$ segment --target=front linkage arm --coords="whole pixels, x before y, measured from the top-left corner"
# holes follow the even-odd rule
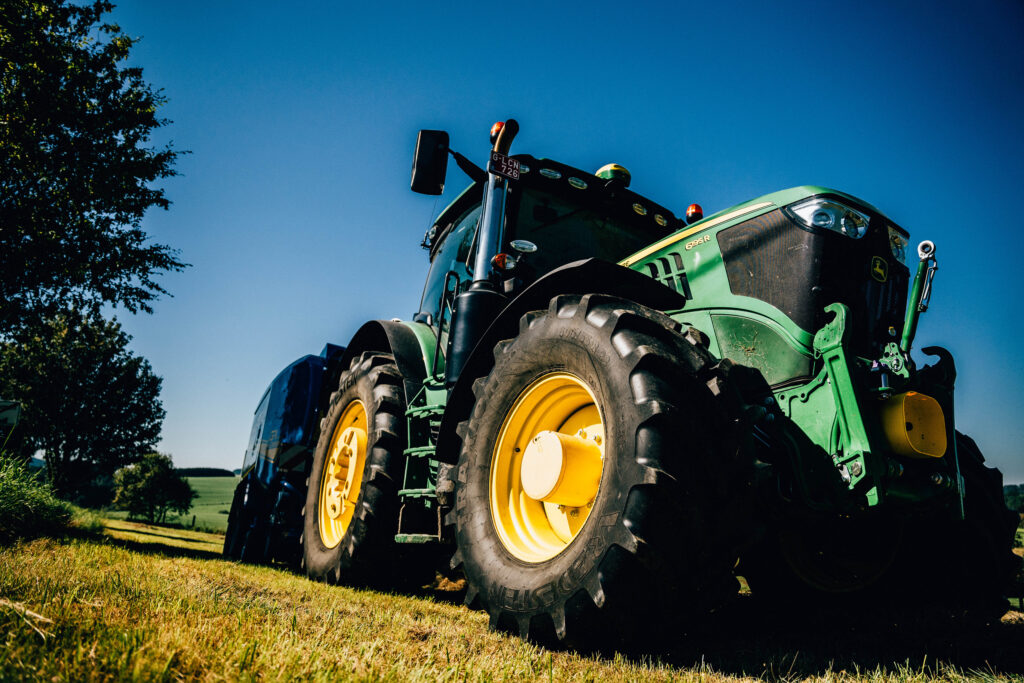
[[[835,404],[839,436],[839,447],[835,463],[843,479],[849,481],[849,488],[853,490],[866,488],[865,495],[868,506],[877,505],[880,501],[879,488],[875,482],[878,473],[884,470],[883,464],[872,454],[869,439],[863,418],[864,412],[856,390],[847,354],[847,345],[849,308],[844,304],[834,303],[825,307],[826,312],[834,313],[834,318],[816,333],[813,343],[815,355],[822,359]]]

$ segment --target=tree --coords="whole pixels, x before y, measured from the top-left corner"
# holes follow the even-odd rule
[[[1024,484],[1019,485],[1008,485],[1004,486],[1004,495],[1007,507],[1014,511],[1024,514]]]
[[[165,454],[147,453],[139,462],[118,470],[114,476],[115,507],[128,511],[131,517],[141,517],[152,523],[163,523],[169,511],[184,515],[189,511],[193,501],[198,494],[191,487],[186,480],[175,471],[171,457]]]
[[[127,348],[130,338],[116,321],[103,320],[98,314],[62,313],[31,329],[22,329],[10,340],[0,343],[0,395],[22,403],[22,418],[8,442],[7,448],[25,459],[41,450],[46,461],[48,474],[59,496],[89,504],[109,502],[95,499],[92,485],[154,449],[165,413],[159,400],[161,381],[144,358],[133,355]]]
[[[87,312],[97,312],[103,303],[151,313],[150,302],[166,291],[153,278],[162,271],[179,271],[186,266],[168,246],[150,243],[140,225],[147,208],[170,206],[163,189],[151,186],[155,181],[177,175],[172,166],[180,152],[150,145],[151,134],[169,122],[155,113],[166,98],[144,81],[142,69],[123,65],[136,41],[121,32],[119,26],[101,22],[114,5],[102,0],[81,7],[62,0],[5,0],[0,3],[0,259],[0,336],[7,336],[18,326],[37,323],[70,307]]]

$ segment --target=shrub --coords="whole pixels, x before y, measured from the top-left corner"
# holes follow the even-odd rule
[[[175,472],[171,456],[155,453],[144,455],[141,461],[118,470],[114,475],[114,486],[115,492],[114,507],[129,511],[129,517],[141,517],[152,523],[164,523],[169,512],[185,514],[190,510],[192,502],[197,495],[184,478]]]
[[[37,473],[31,472],[25,462],[0,453],[0,547],[21,539],[28,539],[44,536],[62,535],[68,528],[73,515],[72,506],[56,497],[49,485]]]

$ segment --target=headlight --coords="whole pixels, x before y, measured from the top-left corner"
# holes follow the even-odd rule
[[[907,249],[910,239],[899,230],[890,224],[888,228],[889,239],[892,255],[904,265],[907,266]]]
[[[859,239],[866,234],[870,218],[865,214],[833,200],[821,198],[812,198],[788,207],[790,212],[801,222],[808,227],[814,229],[825,229],[837,232],[854,239]]]

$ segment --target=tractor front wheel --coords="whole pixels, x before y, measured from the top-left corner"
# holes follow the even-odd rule
[[[779,524],[762,543],[746,553],[738,570],[748,581],[755,597],[782,605],[790,612],[794,606],[819,611],[823,603],[866,614],[893,609],[928,607],[988,619],[1003,615],[1021,560],[1011,552],[1019,518],[1005,507],[1000,471],[987,466],[974,440],[956,431],[956,449],[965,486],[964,519],[959,519],[959,509],[948,507],[937,512],[857,518],[806,518]]]
[[[903,538],[905,526],[901,519],[881,515],[854,517],[836,515],[797,517],[777,522],[769,528],[765,539],[745,552],[739,569],[757,599],[788,608],[799,606],[819,609],[822,602],[867,608],[872,605],[876,589],[893,567]]]
[[[492,372],[473,386],[477,398],[471,418],[459,427],[464,442],[458,466],[454,523],[458,548],[452,567],[462,566],[468,583],[467,603],[487,609],[492,627],[554,644],[629,632],[633,626],[653,626],[660,619],[713,606],[737,587],[731,573],[736,556],[722,522],[735,512],[734,499],[742,492],[724,481],[732,453],[720,446],[728,441],[714,392],[716,367],[694,331],[684,335],[668,316],[630,302],[597,295],[555,297],[548,310],[525,315],[516,339],[499,343]]]

